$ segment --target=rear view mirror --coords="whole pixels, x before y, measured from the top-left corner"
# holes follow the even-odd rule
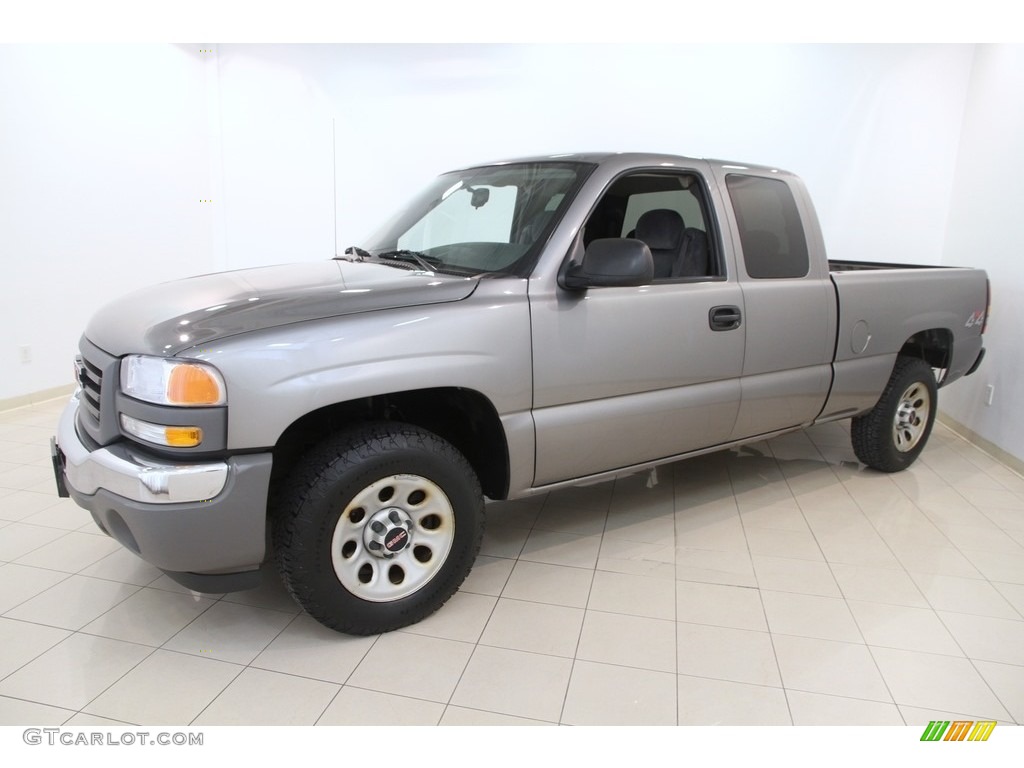
[[[474,209],[479,209],[489,201],[490,191],[488,188],[472,188],[471,204]]]

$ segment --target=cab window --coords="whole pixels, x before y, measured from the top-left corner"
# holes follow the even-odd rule
[[[809,272],[809,258],[804,230],[794,198],[788,185],[783,180],[737,174],[730,174],[725,178],[736,219],[747,273],[750,278],[761,279],[802,278]]]
[[[603,195],[585,224],[583,238],[584,246],[599,238],[635,238],[647,244],[652,252],[655,282],[715,277],[722,274],[713,238],[710,232],[707,199],[703,183],[697,175],[690,173],[641,172],[626,175],[613,182]]]

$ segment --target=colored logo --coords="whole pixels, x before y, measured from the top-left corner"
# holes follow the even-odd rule
[[[996,721],[930,721],[921,737],[920,741],[987,741],[996,725]]]
[[[969,328],[978,325],[983,325],[985,317],[985,312],[981,311],[974,311],[965,323],[965,327]]]
[[[385,542],[385,546],[389,552],[398,552],[407,544],[408,532],[403,529],[398,529],[394,536]]]

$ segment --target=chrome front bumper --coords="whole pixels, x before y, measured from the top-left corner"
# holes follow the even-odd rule
[[[90,451],[79,437],[76,427],[79,397],[76,391],[60,417],[56,441],[63,456],[63,469],[67,484],[80,494],[90,496],[103,489],[124,498],[141,503],[164,504],[205,501],[218,495],[225,487],[228,476],[228,464],[223,461],[184,465],[169,464],[148,458],[125,444],[117,444]]]

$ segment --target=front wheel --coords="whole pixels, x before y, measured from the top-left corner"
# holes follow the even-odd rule
[[[851,420],[851,435],[854,452],[860,461],[872,468],[889,473],[905,469],[914,462],[927,443],[937,413],[937,387],[934,374],[930,366],[919,358],[899,357],[887,385],[875,407],[868,413]]]
[[[276,554],[285,585],[301,606],[315,619],[334,630],[354,634],[377,634],[412,624],[436,611],[455,592],[471,569],[482,539],[484,516],[483,498],[476,476],[467,461],[450,443],[431,433],[410,425],[383,423],[366,425],[331,438],[315,448],[299,462],[275,504],[273,535]]]

